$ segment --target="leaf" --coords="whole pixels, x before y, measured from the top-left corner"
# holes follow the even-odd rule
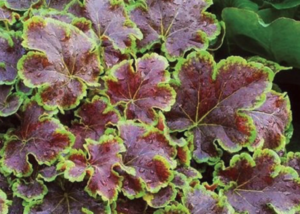
[[[31,51],[20,60],[18,66],[19,70],[19,74],[24,81],[25,85],[34,88],[39,88],[39,103],[50,109],[57,107],[61,109],[71,109],[76,107],[81,99],[86,95],[86,90],[87,86],[93,86],[98,85],[98,80],[101,70],[99,57],[95,51],[96,44],[91,40],[82,32],[75,27],[71,25],[49,18],[34,17],[25,22],[24,36],[25,40],[22,45],[37,51]]]
[[[273,213],[274,211],[277,213],[293,213],[296,208],[298,209],[300,198],[300,181],[297,173],[293,169],[280,165],[280,160],[277,154],[270,150],[266,149],[264,150],[256,150],[252,158],[249,154],[245,153],[240,154],[233,157],[230,162],[230,166],[225,168],[223,164],[217,164],[216,169],[215,176],[217,176],[219,184],[224,187],[223,194],[227,197],[230,204],[232,205],[236,212],[248,212],[249,214],[260,213]]]
[[[23,101],[22,97],[21,97],[16,93],[14,93],[12,92],[13,88],[12,86],[2,85],[0,85],[0,117],[6,117],[13,114],[17,112],[21,105]]]
[[[257,62],[263,64],[265,66],[270,68],[275,74],[279,72],[284,70],[288,70],[292,69],[292,67],[288,67],[282,66],[275,62],[268,60],[267,60],[263,58],[258,56],[255,56],[250,58],[249,57],[248,62]]]
[[[198,162],[213,162],[217,161],[221,151],[216,147],[215,140],[218,140],[219,145],[224,149],[230,152],[236,152],[245,146],[250,146],[255,137],[255,127],[251,119],[245,114],[240,111],[246,109],[252,109],[257,105],[263,102],[266,92],[270,91],[273,74],[270,69],[266,68],[262,64],[252,63],[248,63],[243,59],[239,57],[230,57],[220,62],[216,65],[212,57],[209,53],[203,51],[191,54],[185,59],[181,59],[176,67],[175,78],[173,85],[177,93],[176,102],[170,112],[165,113],[167,124],[172,131],[181,131],[190,130],[191,134],[193,133],[194,145],[193,157]]]
[[[32,172],[32,166],[28,159],[29,154],[33,155],[35,159],[40,165],[43,164],[50,165],[59,157],[61,153],[67,150],[74,142],[74,137],[71,133],[67,132],[57,119],[51,118],[51,112],[47,112],[34,101],[30,101],[25,104],[22,109],[21,125],[17,129],[7,132],[6,137],[5,145],[2,152],[2,159],[3,169],[8,173],[13,173],[18,177],[24,177],[29,176]]]
[[[33,180],[29,182],[20,180],[16,180],[18,181],[14,182],[13,187],[14,195],[15,195],[29,202],[30,202],[42,199],[47,193],[47,188],[42,181],[37,180]]]
[[[132,21],[127,17],[123,1],[104,0],[100,1],[96,0],[86,0],[83,5],[75,1],[76,6],[73,5],[69,6],[77,9],[73,10],[78,17],[84,17],[91,21],[94,30],[97,35],[100,39],[102,41],[108,40],[112,42],[114,49],[117,49],[124,53],[127,47],[131,47],[135,39],[142,39],[142,34]]]
[[[112,209],[114,214],[139,214],[143,213],[144,214],[153,214],[153,209],[148,207],[146,203],[146,202],[141,199],[130,200],[126,198],[119,198],[118,201],[115,202]]]
[[[160,132],[154,128],[147,128],[147,126],[140,125],[129,121],[125,122],[119,122],[118,127],[120,133],[120,137],[124,140],[124,143],[126,147],[126,151],[123,155],[123,161],[126,166],[135,168],[135,175],[136,179],[140,179],[146,186],[147,191],[154,193],[163,187],[167,186],[167,184],[171,181],[173,177],[173,173],[171,169],[176,166],[176,162],[174,162],[174,158],[176,154],[176,150],[171,146],[167,138]]]
[[[300,5],[300,2],[296,0],[279,0],[273,1],[275,0],[264,0],[262,1],[266,4],[272,5],[271,6],[278,10],[287,9],[296,7]]]
[[[135,65],[136,69],[135,72],[132,63],[134,61],[124,61],[118,65],[113,67],[109,76],[104,78],[107,90],[106,93],[109,97],[112,104],[118,105],[125,104],[125,109],[124,111],[127,119],[137,119],[146,123],[154,122],[156,113],[154,109],[160,109],[164,111],[168,111],[174,102],[175,93],[168,83],[170,78],[169,73],[164,70],[168,67],[168,63],[166,59],[154,53],[150,55],[148,54],[137,60]]]
[[[32,89],[26,86],[25,85],[23,81],[22,80],[18,80],[15,85],[16,91],[22,94],[29,95],[32,93]]]
[[[147,194],[142,198],[146,201],[147,201],[148,205],[151,207],[157,208],[164,207],[174,200],[177,194],[177,191],[175,190],[175,186],[171,184],[164,188],[160,189],[157,193],[153,193]]]
[[[280,18],[269,24],[268,25],[262,22],[259,16],[255,13],[251,11],[234,8],[227,8],[223,10],[222,17],[227,27],[227,35],[229,39],[241,48],[249,52],[271,60],[284,65],[300,68],[300,46],[297,35],[300,33],[300,23],[294,20],[284,18]]]
[[[46,213],[69,213],[76,214],[89,213],[106,214],[110,213],[109,206],[98,200],[93,199],[86,193],[82,189],[83,185],[75,184],[64,182],[61,179],[56,182],[48,183],[47,187],[49,191],[42,201],[37,204],[28,204],[25,209],[25,213],[35,214]]]
[[[207,49],[209,41],[213,40],[220,32],[220,26],[214,15],[204,11],[211,5],[212,1],[205,1],[201,0],[197,1],[183,1],[185,0],[173,1],[164,0],[160,1],[150,0],[146,0],[139,3],[137,3],[131,11],[131,18],[141,30],[144,36],[144,37],[141,41],[137,41],[137,45],[141,52],[143,52],[150,48],[155,44],[163,40],[163,45],[162,49],[166,54],[170,60],[174,61],[176,57],[183,56],[185,52],[191,49]]]
[[[206,190],[205,187],[201,186],[202,185],[198,185],[195,187],[190,187],[186,188],[184,192],[184,196],[182,200],[184,205],[185,205],[191,214],[204,214],[208,213],[209,210],[210,213],[219,214],[224,214],[222,213],[232,214],[234,213],[231,206],[227,203],[226,197],[217,195],[216,193]]]
[[[0,213],[4,214],[8,214],[9,206],[11,203],[8,199],[7,201],[7,197],[5,193],[0,189]]]
[[[253,145],[250,146],[254,148],[259,147],[268,148],[276,150],[284,149],[286,142],[285,132],[287,131],[291,124],[292,114],[291,116],[290,102],[288,97],[284,94],[277,93],[273,91],[266,94],[266,102],[261,106],[255,110],[247,111],[241,111],[248,115],[252,118],[257,129],[257,135]]]
[[[112,202],[117,198],[121,185],[121,177],[112,169],[116,166],[122,166],[122,159],[120,153],[124,152],[125,149],[120,138],[114,137],[111,135],[103,135],[100,140],[100,142],[93,141],[89,139],[87,141],[87,145],[84,146],[88,154],[88,158],[82,151],[73,151],[64,165],[66,166],[65,177],[72,181],[82,181],[87,173],[89,176],[89,180],[87,185],[85,189],[91,196],[95,197],[98,195],[100,195],[104,201]]]
[[[63,171],[59,169],[57,169],[56,165],[52,166],[48,166],[44,167],[41,169],[39,169],[39,173],[38,178],[42,178],[45,181],[49,182],[54,181],[57,177],[58,176],[63,173]]]
[[[21,11],[25,11],[31,7],[32,6],[39,2],[39,0],[4,0],[6,7],[12,9],[12,10]]]
[[[103,134],[107,126],[111,124],[115,124],[119,121],[119,116],[117,112],[110,106],[108,101],[104,98],[95,96],[91,101],[86,101],[79,109],[75,111],[75,115],[80,119],[73,124],[70,130],[76,136],[76,140],[73,149],[83,149],[83,145],[85,144],[85,140],[89,138],[90,139],[98,141]]]
[[[0,85],[5,84],[10,85],[14,83],[16,79],[17,73],[17,63],[23,54],[23,49],[21,45],[21,41],[20,32],[4,32],[0,31],[0,46],[1,50],[0,55]],[[1,10],[0,13],[1,15]]]
[[[300,174],[300,153],[298,152],[289,152],[287,155],[286,159],[283,161],[283,165],[288,166],[292,168],[296,171],[297,171],[298,175]]]
[[[48,8],[53,8],[57,10],[61,10],[60,11],[65,9],[67,5],[70,1],[71,0],[46,0],[46,4]]]

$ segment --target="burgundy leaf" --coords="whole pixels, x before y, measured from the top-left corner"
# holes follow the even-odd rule
[[[13,188],[14,194],[23,199],[29,202],[32,201],[39,200],[37,199],[42,199],[47,192],[47,188],[43,183],[42,181],[34,180],[30,181],[30,182],[19,180],[13,184]]]
[[[81,119],[74,123],[70,129],[72,133],[76,136],[75,144],[73,148],[78,149],[82,149],[86,139],[90,138],[90,139],[98,141],[103,134],[105,130],[106,126],[117,123],[119,119],[119,115],[108,103],[107,99],[98,97],[94,97],[91,101],[86,101],[77,111],[76,109],[75,115]]]
[[[0,50],[1,48],[0,57],[0,84],[12,84],[15,82],[17,74],[17,63],[23,54],[23,49],[21,45],[21,37],[20,32],[0,32]],[[1,16],[1,12],[0,10],[0,14]]]
[[[88,153],[88,157],[81,151],[73,151],[64,165],[66,166],[65,177],[72,181],[82,181],[87,172],[89,176],[89,180],[87,185],[86,190],[90,195],[95,197],[98,195],[100,195],[104,201],[112,201],[116,200],[119,190],[121,186],[121,177],[117,175],[118,174],[112,170],[116,166],[122,166],[122,161],[120,153],[125,151],[125,149],[119,138],[114,137],[111,135],[103,135],[99,142],[87,140],[87,144],[85,147]]]
[[[193,157],[199,162],[209,161],[213,162],[217,160],[221,153],[213,141],[218,140],[219,145],[224,149],[233,152],[239,151],[243,146],[250,146],[255,135],[255,127],[250,117],[239,111],[246,109],[253,109],[257,103],[261,102],[264,95],[270,90],[271,86],[270,82],[273,78],[273,73],[261,64],[253,63],[248,63],[243,59],[239,57],[230,57],[220,62],[216,66],[212,56],[208,53],[204,51],[190,54],[187,59],[184,59],[179,62],[175,73],[176,83],[173,84],[177,93],[176,102],[170,112],[165,113],[168,125],[172,131],[181,131],[190,130],[194,138],[194,148]]]
[[[109,97],[111,102],[118,105],[122,104],[126,104],[125,113],[127,119],[137,119],[143,122],[150,123],[155,119],[155,114],[154,107],[166,111],[168,111],[174,102],[175,93],[168,83],[169,79],[169,75],[167,71],[164,70],[168,67],[168,63],[166,59],[156,54],[152,54],[150,55],[146,55],[142,58],[138,59],[136,63],[136,72],[132,65],[133,61],[124,61],[118,65],[112,68],[111,74],[109,77],[105,77],[105,81],[107,89],[106,93]]]
[[[174,185],[169,185],[166,187],[161,189],[156,193],[148,194],[144,196],[144,200],[147,201],[148,205],[155,208],[165,207],[167,205],[172,201],[175,199],[177,192]]]
[[[25,104],[22,110],[21,125],[15,130],[7,132],[7,139],[4,146],[2,159],[3,167],[8,173],[13,173],[18,177],[31,175],[32,167],[28,160],[28,155],[32,154],[39,164],[46,164],[48,165],[52,163],[58,158],[60,154],[73,144],[74,140],[74,136],[70,133],[66,131],[64,127],[60,124],[58,120],[51,118],[51,112],[46,112],[43,108],[38,106],[33,100]]]
[[[48,192],[44,199],[38,204],[28,204],[26,208],[27,211],[32,214],[50,213],[54,213],[63,214],[63,213],[80,214],[90,212],[100,214],[106,214],[110,213],[109,207],[102,202],[98,200],[92,198],[86,193],[82,189],[84,185],[78,184],[73,184],[60,180],[56,181],[58,182],[47,184]]]
[[[16,93],[12,93],[13,87],[11,86],[4,85],[0,85],[0,117],[6,117],[13,114],[17,112],[21,105],[23,101],[22,97]]]
[[[176,154],[176,150],[171,146],[167,138],[160,132],[156,128],[148,129],[141,125],[136,124],[128,121],[123,123],[119,123],[119,127],[120,135],[123,140],[127,150],[123,155],[123,160],[125,165],[131,167],[135,168],[135,177],[141,179],[146,185],[146,189],[151,192],[157,192],[161,187],[165,187],[169,183],[173,176],[171,169],[175,167],[176,165],[173,159]]]
[[[284,148],[286,141],[285,135],[284,137],[285,132],[289,127],[291,123],[291,116],[290,103],[288,97],[284,97],[286,96],[272,91],[268,93],[266,97],[266,101],[263,105],[256,109],[251,111],[243,111],[252,118],[257,129],[257,134],[255,142],[252,146],[255,147],[260,147],[274,149],[278,150]]]
[[[76,107],[81,99],[86,95],[86,85],[91,86],[98,85],[98,80],[101,70],[99,57],[95,50],[97,45],[85,35],[82,31],[71,25],[49,18],[33,17],[26,22],[24,32],[26,39],[23,44],[28,48],[44,52],[30,52],[22,58],[18,65],[21,76],[24,80],[25,85],[31,87],[39,87],[40,102],[48,108],[53,108],[58,107],[62,109],[70,109]]]
[[[131,18],[141,30],[144,36],[144,37],[141,41],[137,41],[138,48],[142,51],[149,49],[153,44],[158,43],[162,40],[164,40],[163,49],[171,60],[178,56],[182,56],[188,49],[203,49],[207,48],[209,40],[214,39],[220,32],[220,27],[214,15],[203,11],[211,4],[204,0],[192,1],[179,0],[175,1],[163,0],[159,1],[153,0],[145,0],[145,5],[142,3],[136,3],[135,7],[131,12]]]
[[[280,160],[277,154],[270,150],[266,149],[264,150],[258,150],[254,153],[253,158],[248,154],[244,153],[234,156],[230,163],[230,166],[225,168],[223,164],[217,165],[215,174],[219,179],[219,184],[224,187],[223,194],[227,197],[229,202],[237,213],[246,212],[246,210],[249,214],[262,213],[274,213],[274,210],[279,213],[292,213],[298,207],[300,200],[300,184],[298,174],[293,170],[291,168],[280,165]]]

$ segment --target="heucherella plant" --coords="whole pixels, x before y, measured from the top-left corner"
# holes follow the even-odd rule
[[[297,7],[297,3],[243,0],[241,5],[237,1],[187,0],[1,0],[0,5],[0,214],[65,214],[199,214],[270,213],[287,214],[300,212],[300,153],[296,150],[290,151],[289,143],[293,132],[292,113],[293,101],[273,80],[297,64],[297,59],[291,58],[282,63],[283,57],[278,49],[282,40],[272,46],[268,31],[278,27],[275,22],[269,25],[260,22],[252,26],[262,30],[246,38],[255,38],[264,33],[265,44],[261,44],[266,50],[258,49],[253,51],[257,56],[241,51],[240,56],[226,53],[226,49],[232,47],[234,39],[239,47],[239,33],[246,34],[245,27],[239,28],[238,9],[225,9],[222,17],[218,11],[224,7],[248,8],[246,14],[266,8],[262,16],[272,12]],[[250,50],[249,46],[255,42],[245,45],[245,49]]]

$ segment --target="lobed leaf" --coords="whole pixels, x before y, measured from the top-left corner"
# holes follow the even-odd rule
[[[127,119],[136,119],[146,123],[154,122],[156,114],[154,109],[160,109],[166,111],[168,111],[174,102],[175,92],[169,85],[169,73],[165,70],[169,64],[166,59],[154,53],[148,56],[148,54],[137,60],[135,67],[137,68],[135,72],[132,63],[134,61],[124,61],[118,65],[113,67],[109,76],[104,78],[107,89],[106,93],[109,97],[112,104],[119,105],[125,105],[125,108],[124,112]]]
[[[70,129],[72,133],[76,136],[76,140],[73,149],[83,149],[83,145],[85,144],[85,140],[89,138],[90,139],[98,141],[103,134],[107,126],[111,124],[116,124],[119,119],[119,115],[110,105],[106,98],[100,97],[95,97],[90,101],[86,101],[79,109],[75,111],[75,115],[79,118],[79,121],[74,121],[74,122]]]
[[[255,127],[249,116],[241,111],[247,109],[251,110],[261,103],[265,95],[271,89],[271,82],[274,76],[272,72],[261,64],[253,63],[248,63],[243,59],[239,57],[230,57],[220,62],[216,65],[212,57],[209,53],[203,51],[191,54],[185,59],[181,59],[177,65],[176,70],[174,75],[176,80],[172,85],[175,89],[177,93],[176,102],[170,112],[165,113],[167,124],[172,131],[182,131],[189,130],[193,135],[194,147],[193,156],[196,161],[201,162],[215,162],[221,154],[215,143],[216,139],[222,148],[230,152],[234,152],[238,151],[245,146],[251,146],[256,134]]]
[[[8,199],[7,201],[7,197],[5,193],[0,189],[0,212],[4,214],[8,214],[9,209],[9,205],[11,205],[11,203]]]
[[[191,49],[206,49],[210,40],[213,40],[220,32],[220,26],[214,15],[204,11],[209,7],[212,2],[203,0],[195,1],[186,1],[182,0],[176,1],[161,0],[163,1],[145,0],[136,3],[130,12],[131,18],[141,30],[144,36],[144,37],[141,41],[137,41],[138,48],[143,52],[162,40],[163,44],[162,50],[165,52],[169,59],[173,61],[176,57],[183,56],[185,52]]]
[[[25,85],[34,88],[39,88],[39,102],[48,108],[72,109],[76,107],[81,99],[86,95],[86,90],[87,86],[93,86],[98,85],[98,79],[101,72],[99,57],[95,50],[96,44],[91,40],[82,32],[74,26],[49,18],[34,17],[25,22],[24,36],[25,40],[22,45],[37,51],[31,51],[20,60],[18,66],[19,70],[19,74],[24,81]]]
[[[82,181],[87,173],[89,176],[89,180],[85,190],[92,196],[95,197],[98,195],[100,195],[104,201],[112,202],[112,201],[116,200],[122,182],[121,177],[112,169],[116,166],[122,166],[122,161],[120,153],[124,152],[125,149],[120,139],[111,135],[103,135],[100,140],[100,142],[93,141],[89,139],[87,141],[87,145],[84,146],[86,151],[88,152],[88,157],[81,151],[72,151],[65,164],[66,167],[65,176],[67,178],[72,182],[77,181]]]
[[[298,208],[300,199],[300,181],[296,172],[291,168],[280,165],[280,160],[277,154],[271,150],[266,149],[264,150],[256,150],[252,158],[247,152],[234,156],[230,162],[230,166],[225,168],[223,164],[218,164],[216,167],[215,177],[219,179],[219,184],[225,188],[222,192],[227,197],[229,202],[235,210],[237,212],[243,212],[247,211],[249,214],[260,213],[273,213],[274,211],[277,213],[292,213]]]
[[[57,119],[51,118],[51,112],[47,112],[34,101],[30,101],[25,104],[22,109],[21,125],[17,129],[8,131],[6,135],[5,145],[2,151],[2,157],[1,161],[4,169],[7,173],[14,173],[17,177],[28,176],[32,173],[32,166],[28,159],[28,155],[33,155],[39,164],[51,165],[58,158],[61,153],[69,148],[74,142],[74,137],[71,133],[67,132]]]
[[[135,179],[141,180],[145,185],[146,189],[150,192],[156,192],[163,187],[167,186],[167,184],[173,179],[173,174],[172,169],[176,166],[176,162],[174,162],[174,158],[176,154],[176,150],[171,146],[167,138],[160,132],[154,128],[147,129],[145,126],[128,121],[126,122],[119,122],[118,127],[120,134],[120,136],[123,140],[127,151],[123,155],[123,161],[126,166],[135,168]],[[132,196],[131,193],[123,189],[126,195]],[[124,183],[127,182],[125,176]]]

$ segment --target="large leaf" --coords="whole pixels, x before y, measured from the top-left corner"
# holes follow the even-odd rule
[[[142,40],[137,42],[138,48],[142,51],[146,50],[156,43],[160,43],[163,39],[163,49],[166,53],[168,57],[172,60],[176,57],[181,56],[189,49],[206,49],[209,41],[215,38],[220,32],[220,27],[214,15],[203,11],[210,6],[211,2],[202,0],[194,1],[189,1],[181,0],[175,1],[163,0],[159,1],[153,0],[145,0],[136,4],[131,13],[131,18],[141,30],[144,36]]]
[[[81,151],[73,151],[69,157],[65,164],[66,166],[65,177],[72,181],[82,181],[87,173],[90,177],[87,185],[86,190],[90,195],[95,197],[98,195],[100,195],[104,201],[112,201],[116,200],[119,191],[121,187],[121,178],[113,169],[114,167],[123,165],[120,153],[125,151],[125,148],[120,139],[111,135],[103,135],[100,140],[100,142],[93,141],[91,140],[87,140],[87,145],[85,145],[85,148],[88,153],[88,157]]]
[[[18,66],[20,75],[24,80],[25,85],[32,87],[39,87],[40,102],[44,104],[47,108],[53,108],[58,107],[62,109],[70,109],[76,107],[81,99],[86,95],[86,85],[91,86],[98,85],[98,80],[101,70],[99,57],[95,50],[97,45],[82,32],[73,26],[50,18],[33,17],[25,23],[24,35],[25,39],[23,45],[29,48],[41,52],[30,52],[20,60]]]
[[[0,117],[5,117],[13,114],[17,112],[21,105],[23,101],[22,97],[19,94],[15,93],[12,92],[13,88],[12,86],[2,85],[0,85]]]
[[[220,62],[216,65],[211,55],[206,52],[198,52],[189,55],[187,59],[181,59],[176,67],[174,86],[177,93],[177,99],[175,104],[170,112],[165,113],[168,125],[172,131],[181,131],[190,130],[194,136],[194,145],[195,149],[193,153],[194,158],[199,162],[213,161],[220,156],[219,151],[214,143],[216,139],[222,148],[231,152],[239,151],[242,147],[251,145],[255,137],[255,127],[250,117],[240,110],[247,109],[251,109],[261,102],[266,92],[270,90],[273,73],[261,64],[254,63],[250,63],[239,57],[230,57]]]
[[[238,213],[247,212],[250,214],[261,213],[274,213],[274,209],[278,213],[294,213],[295,209],[298,208],[300,200],[300,180],[297,173],[291,168],[280,165],[280,160],[276,153],[267,149],[265,150],[258,150],[254,153],[253,158],[248,154],[244,153],[234,156],[230,162],[230,166],[225,168],[223,164],[217,165],[215,175],[219,180],[219,185],[224,186],[224,190],[221,192],[227,197],[229,202]]]
[[[154,109],[157,108],[166,111],[170,110],[171,105],[175,102],[175,92],[169,85],[169,73],[164,70],[168,67],[168,63],[166,59],[154,53],[150,55],[146,55],[139,59],[137,61],[135,65],[136,69],[135,72],[132,63],[134,61],[124,61],[118,65],[112,68],[110,76],[105,77],[105,83],[107,88],[106,93],[109,97],[112,104],[120,105],[125,103],[125,114],[127,119],[137,119],[143,122],[150,123],[155,119],[155,113]]]
[[[51,113],[47,113],[42,107],[38,106],[36,102],[32,101],[27,103],[23,106],[21,120],[21,125],[15,130],[11,130],[7,132],[6,137],[5,145],[2,152],[2,160],[3,168],[9,173],[14,173],[17,177],[28,176],[32,173],[32,166],[28,159],[29,154],[33,155],[39,164],[45,164],[50,165],[58,158],[61,153],[74,143],[74,137],[71,133],[67,132],[57,119],[51,118]]]
[[[190,212],[192,214],[204,214],[208,213],[208,211],[215,214],[232,214],[234,213],[232,208],[228,203],[226,199],[226,197],[217,195],[216,193],[206,190],[205,187],[201,186],[202,185],[198,185],[194,187],[189,187],[185,188],[184,192],[184,196],[182,200],[184,205],[185,205]]]
[[[260,147],[274,149],[278,150],[284,148],[286,142],[285,131],[290,127],[291,121],[291,116],[290,104],[289,99],[282,94],[277,93],[272,91],[267,94],[265,103],[257,109],[249,111],[243,111],[248,115],[254,120],[255,125],[257,129],[257,134],[256,139],[254,142],[253,147]]]
[[[288,65],[300,68],[300,45],[298,36],[300,33],[300,23],[294,20],[284,18],[280,18],[269,24],[264,24],[256,13],[246,10],[234,8],[227,8],[223,10],[222,17],[226,24],[227,33],[229,40],[237,44],[240,48],[250,52],[251,53],[259,55],[279,63],[284,63]]]
[[[86,102],[75,112],[76,116],[80,118],[80,120],[74,122],[70,130],[76,136],[76,140],[73,148],[78,149],[83,149],[83,145],[84,145],[87,138],[98,141],[103,134],[107,125],[111,124],[115,124],[119,121],[119,116],[117,112],[109,105],[107,99],[95,97],[89,102],[89,101]]]
[[[78,183],[74,184],[63,181],[61,179],[57,181],[47,185],[48,192],[44,199],[37,204],[32,203],[27,205],[25,209],[25,213],[36,214],[47,213],[56,213],[61,214],[65,213],[74,214],[90,213],[105,214],[110,214],[110,208],[102,202],[98,200],[92,198],[86,193],[82,189],[83,185]]]
[[[173,172],[170,170],[175,167],[176,163],[173,160],[176,154],[176,150],[171,146],[169,141],[161,132],[154,128],[147,128],[147,126],[140,125],[129,121],[125,122],[120,122],[118,125],[120,136],[124,141],[125,146],[127,151],[123,155],[123,160],[125,165],[131,167],[135,168],[135,174],[134,178],[140,180],[145,184],[147,190],[151,192],[157,192],[161,188],[166,186],[171,181],[173,177]],[[130,197],[132,193],[123,189],[126,195]],[[124,181],[126,183],[126,177]]]
[[[17,74],[17,63],[19,59],[20,59],[24,52],[22,47],[21,44],[20,32],[14,33],[16,32],[4,32],[0,31],[0,50],[1,48],[0,57],[0,84],[12,84],[15,82]]]

